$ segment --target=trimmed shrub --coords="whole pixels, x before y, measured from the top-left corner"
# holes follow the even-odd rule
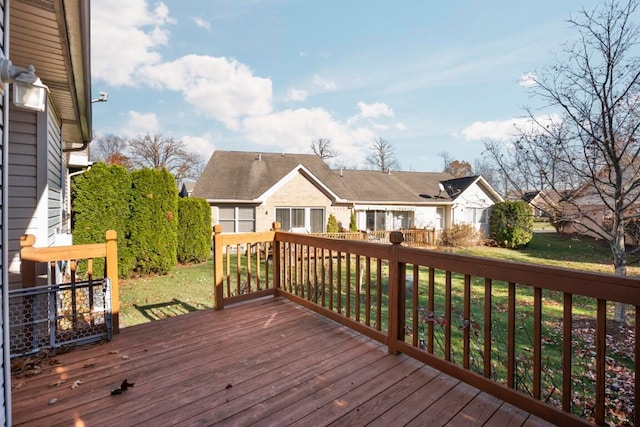
[[[474,225],[466,224],[456,224],[449,228],[442,230],[440,237],[440,244],[444,246],[457,247],[467,247],[476,246],[483,242],[484,238],[484,234],[480,231],[475,229]]]
[[[490,219],[490,231],[491,237],[496,243],[499,246],[507,248],[518,248],[527,245],[533,237],[533,217],[531,207],[524,201],[507,201],[496,203],[493,207]]]
[[[206,261],[210,254],[212,241],[211,208],[205,199],[199,198],[178,198],[178,234],[180,237],[177,248],[177,260],[181,263],[198,263]]]
[[[336,217],[332,214],[330,214],[328,218],[327,227],[327,233],[335,233],[339,232],[339,228],[338,223]]]
[[[357,226],[356,217],[354,213],[352,211],[350,218],[349,230],[352,232],[357,232],[358,230]]]
[[[130,203],[131,213],[129,227],[130,231],[129,241],[135,261],[134,272],[138,274],[165,274],[177,264],[178,208],[177,191],[174,177],[165,169],[142,169],[131,172],[131,181],[132,185]]]
[[[104,243],[105,239],[105,232],[111,228],[117,232],[119,275],[127,278],[133,266],[133,259],[127,243],[128,232],[129,204],[131,185],[131,178],[126,169],[117,165],[108,165],[98,162],[85,172],[72,178],[71,187],[73,206],[72,224],[74,244]],[[95,259],[94,264],[94,271],[97,276],[102,276],[104,272],[104,259]]]

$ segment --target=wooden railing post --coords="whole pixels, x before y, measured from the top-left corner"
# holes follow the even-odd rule
[[[223,261],[222,230],[222,226],[218,224],[213,227],[213,250],[214,272],[214,310],[222,310],[224,307],[224,292]]]
[[[398,257],[398,250],[403,240],[403,232],[395,231],[390,233],[389,239],[392,244],[389,251],[389,274],[388,289],[389,297],[388,320],[388,349],[391,354],[398,354],[398,347],[397,343],[399,339],[404,339],[404,310],[405,278],[406,272],[404,263],[400,263]]]
[[[117,232],[113,230],[107,230],[105,234],[106,242],[105,276],[109,278],[111,283],[111,296],[112,320],[113,334],[119,334],[119,286],[118,275],[119,275],[118,266]]]
[[[36,272],[36,263],[31,260],[25,260],[21,255],[21,265],[20,263],[22,282],[22,287],[25,288],[36,286],[37,275]],[[21,254],[26,251],[33,248],[35,241],[35,235],[30,234],[20,236]]]
[[[276,296],[278,291],[281,287],[282,272],[281,265],[282,260],[281,253],[281,249],[280,242],[276,239],[277,232],[281,230],[281,223],[277,221],[272,223],[272,230],[275,231],[274,236],[274,240],[272,244],[272,259],[274,267],[274,288],[276,291]]]

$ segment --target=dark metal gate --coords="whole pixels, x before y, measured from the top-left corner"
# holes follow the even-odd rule
[[[64,346],[85,344],[105,339],[110,340],[112,336],[110,289],[109,278],[71,284],[62,284],[19,289],[9,291],[10,357],[22,356],[35,353],[43,349],[56,349]]]

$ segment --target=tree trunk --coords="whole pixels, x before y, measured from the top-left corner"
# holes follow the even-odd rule
[[[619,239],[616,239],[616,243],[614,251],[614,259],[615,275],[622,276],[627,276],[626,261],[626,250],[624,240],[624,228],[622,227],[622,232],[617,233]],[[627,318],[627,305],[619,302],[615,302],[614,321],[622,324],[626,324]]]

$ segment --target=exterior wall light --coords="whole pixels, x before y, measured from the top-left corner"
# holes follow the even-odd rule
[[[13,65],[11,61],[3,57],[0,57],[0,84],[3,84],[0,88],[0,95],[4,95],[4,84],[14,83],[13,96],[13,103],[18,107],[34,111],[44,112],[47,102],[47,94],[49,90],[35,74],[35,69],[32,64],[26,68]]]

